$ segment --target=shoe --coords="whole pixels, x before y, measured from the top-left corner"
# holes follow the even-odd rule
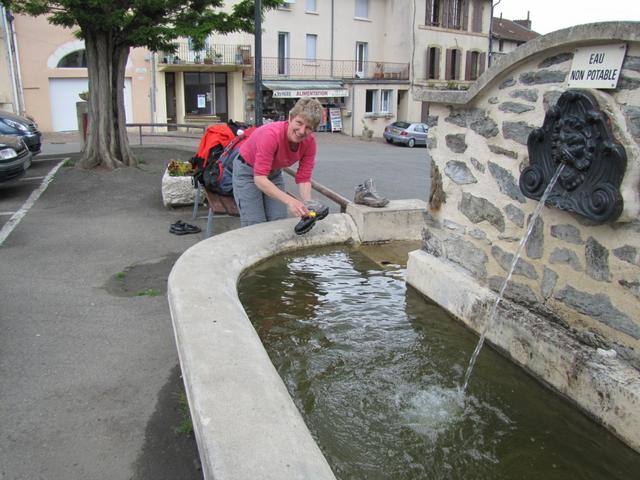
[[[387,198],[379,196],[376,190],[373,179],[367,179],[365,183],[357,186],[354,199],[354,203],[377,208],[386,206],[389,202]]]
[[[303,216],[293,229],[298,236],[304,234],[311,230],[317,221],[326,218],[329,212],[329,208],[315,201],[311,200],[305,202],[305,205],[309,211],[309,215]]]
[[[170,226],[170,233],[177,235],[192,234],[201,232],[200,227],[182,222],[180,220]]]

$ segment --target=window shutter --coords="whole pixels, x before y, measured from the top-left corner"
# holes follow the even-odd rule
[[[445,76],[445,80],[450,80],[452,79],[451,74],[451,70],[452,70],[451,66],[452,60],[452,49],[447,49],[446,52],[446,57]]]
[[[461,77],[461,63],[462,51],[458,49],[457,52],[455,66],[454,79],[458,81]]]
[[[486,59],[486,53],[484,52],[480,54],[479,63],[479,69],[478,74],[479,76],[483,73],[485,69]]]
[[[441,26],[445,28],[449,28],[449,22],[451,5],[450,0],[438,0],[441,1],[442,14],[442,21]]]
[[[468,81],[471,80],[471,70],[472,58],[472,54],[471,50],[466,52],[465,71],[464,80]]]
[[[436,48],[435,51],[435,79],[440,79],[439,69],[440,63],[440,48]]]
[[[483,0],[474,0],[473,6],[472,29],[473,32],[481,33],[482,31],[483,12],[484,8],[484,4]]]
[[[432,58],[431,60],[431,50],[433,50],[429,47],[428,46],[426,50],[425,67],[425,77],[426,79],[430,79],[430,70]]]
[[[463,0],[461,8],[462,8],[461,16],[461,30],[463,31],[467,31],[468,29],[468,23],[470,4],[469,0]]]
[[[425,21],[425,25],[429,25],[432,24],[431,18],[432,16],[432,4],[433,0],[427,0],[426,3]]]

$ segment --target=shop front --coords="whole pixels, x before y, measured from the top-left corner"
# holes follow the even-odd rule
[[[345,106],[345,99],[348,95],[348,91],[341,81],[297,81],[293,80],[271,81],[263,81],[264,96],[263,101],[263,117],[265,122],[273,121],[286,120],[290,111],[299,98],[308,96],[318,99],[324,107],[323,121],[317,131],[342,131],[341,116],[341,111]]]

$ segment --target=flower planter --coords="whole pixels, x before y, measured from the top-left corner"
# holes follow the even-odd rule
[[[192,176],[170,176],[167,169],[165,171],[162,178],[162,197],[164,206],[167,207],[193,205],[195,198],[196,189],[194,188],[193,183]]]

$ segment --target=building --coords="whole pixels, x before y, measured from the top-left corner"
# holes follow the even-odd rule
[[[532,23],[529,17],[529,12],[527,12],[527,20],[512,20],[503,19],[502,16],[493,18],[491,33],[491,57],[494,59],[502,55],[509,53],[519,46],[541,35],[531,29]]]
[[[281,7],[267,13],[263,22],[262,48],[263,114],[265,121],[283,119],[297,98],[304,95],[315,96],[327,107],[327,121],[322,128],[341,131],[350,135],[360,135],[365,127],[380,137],[386,124],[397,119],[418,121],[426,118],[428,106],[412,98],[411,90],[414,85],[436,89],[465,89],[485,70],[489,48],[491,2],[486,0],[290,0]],[[254,35],[238,33],[229,35],[211,35],[204,50],[194,52],[187,38],[176,43],[176,51],[153,53],[141,48],[132,49],[126,71],[125,104],[128,123],[211,123],[229,119],[254,122]],[[16,15],[6,30],[14,32],[17,55],[13,57],[16,71],[5,76],[22,81],[5,82],[0,72],[0,99],[11,100],[15,108],[34,116],[43,131],[77,130],[78,126],[75,111],[79,93],[87,89],[87,74],[82,42],[75,38],[72,31],[48,24],[45,18]],[[24,101],[19,106],[11,94],[12,84],[23,93]],[[228,7],[239,0],[230,0]]]

